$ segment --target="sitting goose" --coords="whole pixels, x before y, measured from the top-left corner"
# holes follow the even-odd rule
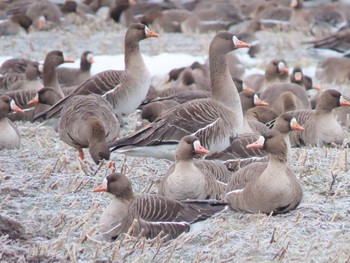
[[[42,69],[40,64],[36,62],[32,63],[30,63],[27,67],[25,71],[24,78],[15,82],[9,86],[8,90],[26,90],[30,89],[33,90],[37,90],[41,88],[42,86],[41,75],[41,71]]]
[[[232,34],[228,32],[219,32],[213,39],[210,45],[209,52],[209,58],[212,93],[212,98],[192,100],[177,106],[162,115],[149,125],[135,133],[111,143],[112,151],[117,150],[125,154],[137,156],[149,156],[157,158],[166,158],[172,160],[174,159],[176,146],[182,137],[191,134],[197,136],[200,140],[202,145],[213,153],[221,151],[228,147],[232,139],[236,137],[242,127],[243,121],[243,117],[239,95],[229,72],[225,57],[227,53],[236,49],[246,47],[250,45],[239,40]]]
[[[195,199],[222,199],[226,186],[226,182],[231,178],[231,174],[227,169],[225,165],[218,161],[200,160],[193,160],[196,154],[207,154],[209,151],[202,147],[197,137],[190,135],[182,138],[177,147],[175,157],[175,163],[171,165],[160,184],[158,194],[178,200]]]
[[[6,20],[1,21],[0,26],[0,36],[16,35],[17,34],[21,32],[21,30],[25,30],[26,33],[29,33],[29,29],[32,24],[32,19],[31,19],[27,16],[23,14],[18,14],[20,15],[15,15],[10,18]]]
[[[133,226],[131,234],[138,237],[141,233],[145,238],[154,238],[162,232],[161,236],[167,240],[175,238],[184,232],[188,232],[190,228],[190,224],[206,219],[225,208],[225,204],[217,201],[202,201],[198,200],[181,202],[173,199],[157,195],[142,195],[134,196],[131,184],[127,177],[123,174],[119,173],[112,173],[105,178],[102,184],[93,190],[95,192],[106,192],[111,193],[114,197],[103,213],[100,218],[99,229],[104,238],[111,240],[116,239],[120,234],[128,232],[129,228]]]
[[[263,159],[255,158],[257,157],[261,157],[268,156],[268,152],[264,150],[260,149],[248,149],[245,147],[258,139],[259,135],[253,134],[242,134],[235,139],[227,149],[210,157],[210,159],[230,160],[224,163],[232,170],[236,166],[232,166],[238,161],[242,161],[242,158],[252,158],[256,161],[267,161],[267,158]],[[287,153],[288,153],[287,159],[290,164],[293,158],[289,154],[291,149],[291,145],[289,137],[289,133],[294,130],[304,130],[304,128],[299,124],[294,116],[290,113],[285,113],[278,116],[275,121],[272,129],[276,130],[280,132],[284,139],[288,149]],[[269,131],[268,127],[262,124],[259,134]],[[244,165],[240,164],[241,168]]]
[[[288,148],[281,134],[275,130],[271,130],[259,137],[257,141],[251,144],[247,145],[247,148],[262,148],[270,153],[269,163],[254,163],[244,167],[236,172],[227,186],[227,193],[224,200],[229,204],[230,208],[235,211],[243,211],[253,213],[258,213],[260,212],[268,214],[273,213],[273,214],[284,213],[296,208],[299,204],[302,198],[303,192],[299,183],[292,170],[288,167],[287,162]]]
[[[12,100],[9,96],[3,95],[1,95],[0,98],[0,148],[19,148],[20,146],[20,135],[17,129],[13,124],[7,117],[8,114],[12,111],[18,112],[22,112],[23,110],[16,105],[13,99]]]
[[[315,110],[304,110],[291,112],[299,123],[305,128],[303,131],[293,131],[290,135],[291,145],[294,146],[310,145],[315,146],[321,146],[334,143],[338,144],[342,144],[345,138],[344,131],[333,115],[332,110],[341,106],[350,106],[350,102],[343,98],[342,94],[336,90],[330,89],[323,92],[318,101]]]
[[[74,92],[56,104],[48,110],[34,117],[34,120],[41,118],[48,118],[59,115],[65,102],[70,98],[76,95],[85,95],[93,93],[102,95],[112,104],[114,113],[120,118],[124,115],[130,114],[132,112],[138,107],[146,96],[151,83],[151,76],[143,60],[139,47],[139,42],[145,38],[154,37],[158,37],[158,34],[148,29],[148,27],[139,23],[134,23],[129,26],[125,36],[125,70],[110,70],[104,71],[93,76],[80,85]]]
[[[58,130],[60,139],[69,145],[75,148],[79,151],[79,155],[82,160],[84,159],[84,154],[82,148],[89,148],[90,155],[97,165],[102,159],[109,160],[110,152],[107,144],[115,140],[119,134],[119,124],[118,120],[112,111],[112,107],[105,99],[98,95],[94,94],[88,95],[79,95],[75,96],[65,104],[59,123]]]
[[[30,59],[20,58],[14,58],[4,61],[0,67],[0,73],[1,75],[5,75],[9,73],[25,73],[25,71],[28,65],[33,63],[37,63],[36,61],[28,60]]]
[[[84,51],[80,59],[80,68],[78,69],[75,68],[59,67],[56,69],[58,77],[59,82],[62,87],[69,86],[74,86],[79,85],[91,77],[90,68],[91,70],[91,65],[94,61],[94,57],[91,51]]]
[[[301,68],[302,67],[294,67],[291,75],[290,78],[291,83],[294,83],[304,87],[307,91],[308,90],[314,89],[318,91],[320,90],[320,87],[313,84],[312,78],[304,74]]]

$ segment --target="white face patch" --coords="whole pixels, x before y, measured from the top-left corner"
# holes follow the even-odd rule
[[[43,71],[43,65],[41,62],[38,66],[38,70],[41,74]]]
[[[94,59],[94,57],[92,53],[89,53],[86,57],[87,61],[90,63],[92,63]]]
[[[281,62],[278,63],[278,70],[281,71],[285,69],[286,67],[285,63],[281,61]]]
[[[108,181],[107,178],[104,178],[103,183],[102,181],[102,185],[105,190],[106,192],[107,190]]]
[[[254,94],[254,104],[256,105],[260,99],[259,98],[257,94]]]
[[[297,122],[298,121],[294,118],[296,117],[293,117],[290,122],[290,127],[292,128]]]
[[[301,72],[296,72],[294,75],[295,80],[297,81],[301,81],[302,77],[302,76]]]
[[[16,106],[15,101],[12,99],[10,102],[10,108],[13,110],[15,110]]]
[[[257,141],[258,144],[263,145],[264,145],[265,139],[265,137],[264,136],[260,136],[258,140]]]
[[[239,40],[238,39],[235,35],[234,37],[233,35],[232,40],[234,44],[235,46]]]
[[[149,30],[149,29],[146,25],[144,30],[146,35],[148,34]]]
[[[201,149],[201,145],[199,140],[197,140],[193,142],[194,149],[195,151],[199,149],[200,147]]]

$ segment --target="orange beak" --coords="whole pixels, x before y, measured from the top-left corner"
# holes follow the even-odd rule
[[[250,44],[240,40],[235,36],[233,36],[233,42],[236,48],[243,48],[248,47],[248,48],[252,45]]]
[[[294,72],[294,77],[296,81],[301,81],[302,77],[302,76],[301,72],[296,72],[295,74]]]
[[[350,102],[347,100],[342,96],[341,96],[339,101],[341,106],[350,106]]]
[[[27,105],[34,105],[38,103],[39,103],[39,98],[37,93],[36,96],[33,98],[28,102],[27,101]]]
[[[262,136],[260,136],[258,140],[255,142],[247,145],[246,148],[249,149],[256,149],[260,148],[259,149],[264,147],[265,138]]]
[[[290,6],[290,7],[295,8],[298,4],[297,0],[292,0]]]
[[[267,106],[270,105],[266,102],[260,99],[256,93],[254,96],[254,105],[257,106]]]
[[[64,57],[64,62],[69,63],[74,63],[74,59],[68,57]]]
[[[193,144],[194,146],[194,150],[196,154],[205,154],[209,153],[209,150],[206,149],[202,146],[201,145],[198,139],[197,142],[196,140]]]
[[[292,130],[300,130],[300,131],[304,130],[304,127],[301,126],[294,117],[293,117],[290,123],[290,126]]]
[[[24,112],[23,108],[22,110],[18,105],[17,106],[14,100],[12,99],[10,103],[10,106],[13,111],[18,112]]]
[[[322,88],[318,87],[320,86],[314,85],[313,84],[312,89],[314,89],[318,91]]]
[[[98,186],[91,191],[93,192],[106,192],[107,190],[103,184],[102,184]]]
[[[145,33],[147,38],[152,37],[159,37],[159,34],[158,34],[153,31],[151,31],[146,25],[145,29]]]
[[[288,69],[284,63],[283,62],[279,62],[278,65],[278,71],[281,73],[279,74],[288,73]]]
[[[245,91],[253,92],[254,94],[254,90],[252,88],[245,86],[244,86],[242,90]]]

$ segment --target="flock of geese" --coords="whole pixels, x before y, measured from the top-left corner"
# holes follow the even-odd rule
[[[159,35],[141,23],[130,23],[125,35],[125,70],[108,70],[91,76],[90,69],[94,60],[92,51],[85,51],[81,56],[80,69],[57,67],[72,60],[57,50],[48,53],[43,64],[26,59],[15,58],[5,61],[0,68],[0,147],[9,148],[20,146],[20,135],[12,122],[18,120],[34,121],[55,120],[60,139],[77,150],[81,159],[85,159],[83,148],[88,148],[91,157],[96,164],[110,159],[111,152],[127,155],[169,159],[174,162],[162,178],[157,195],[134,195],[130,181],[124,174],[113,172],[104,179],[103,183],[95,188],[93,192],[109,192],[114,198],[101,216],[99,227],[103,237],[113,239],[126,232],[151,238],[160,235],[168,240],[190,230],[190,224],[203,220],[224,209],[227,205],[234,211],[273,214],[284,213],[296,208],[302,200],[303,193],[300,183],[289,166],[292,162],[291,147],[308,146],[342,145],[346,137],[342,127],[333,114],[334,109],[350,104],[338,90],[332,89],[325,90],[314,98],[309,98],[308,89],[319,89],[308,76],[304,75],[300,67],[294,68],[290,77],[286,62],[280,59],[275,59],[267,63],[265,73],[248,76],[243,83],[236,75],[234,50],[253,47],[228,31],[221,31],[214,36],[210,44],[208,64],[193,63],[190,67],[174,69],[169,74],[169,80],[163,89],[152,89],[151,76],[140,52],[139,41]],[[123,118],[138,109],[142,109],[142,117],[149,120],[149,124],[124,137],[120,137],[120,130],[123,125]],[[312,44],[316,47],[339,41],[339,35],[347,31],[341,31]],[[328,75],[325,63],[321,64],[319,74]],[[292,1],[292,6],[296,7],[303,1]],[[42,75],[42,83],[37,79]]]

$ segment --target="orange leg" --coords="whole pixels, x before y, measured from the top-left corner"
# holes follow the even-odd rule
[[[79,152],[79,156],[81,160],[84,160],[84,153],[82,149],[78,150]]]

